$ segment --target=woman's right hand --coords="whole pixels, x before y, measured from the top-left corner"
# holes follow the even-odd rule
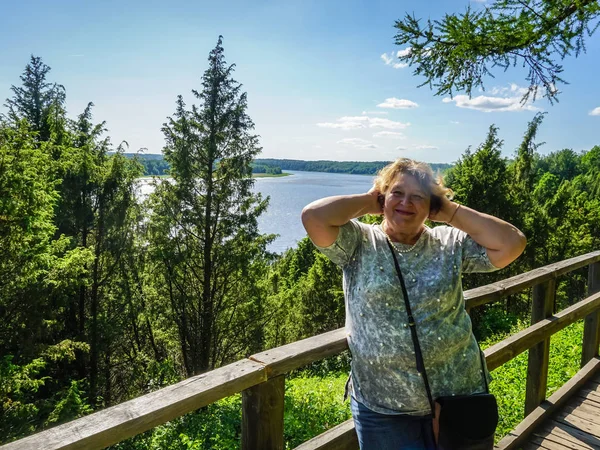
[[[379,215],[383,214],[383,209],[385,200],[385,196],[382,194],[373,186],[367,193],[372,197],[372,205],[366,213],[369,214]]]

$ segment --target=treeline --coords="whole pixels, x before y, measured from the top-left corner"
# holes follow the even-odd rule
[[[313,161],[278,159],[262,159],[258,158],[252,164],[252,169],[253,173],[257,173],[280,174],[282,170],[312,171],[317,172],[340,173],[374,175],[391,161],[375,161],[371,162],[349,161]],[[166,174],[169,168],[169,164],[161,155],[125,153],[125,155],[131,158],[136,157],[142,165],[144,175],[162,175]],[[432,163],[431,166],[434,172],[444,173],[453,165],[442,163]]]
[[[144,176],[162,176],[167,175],[170,168],[169,162],[164,158],[162,154],[124,153],[124,156],[128,158],[137,160],[142,165],[142,172]],[[282,173],[281,167],[276,166],[276,165],[253,162],[251,165],[252,173],[270,174],[277,175]]]
[[[282,171],[281,167],[266,164],[252,163],[252,172],[255,173],[261,173],[277,175],[282,173]]]
[[[256,164],[263,164],[279,166],[283,170],[313,171],[316,172],[342,173],[357,174],[374,175],[382,168],[391,162],[389,161],[375,161],[371,162],[349,161],[329,161],[325,160],[319,161],[289,160],[291,159],[256,159]],[[442,173],[451,167],[451,164],[437,163],[429,164],[435,172]]]
[[[315,249],[307,238],[281,256],[266,251],[274,236],[259,234],[256,220],[268,206],[268,200],[252,193],[252,164],[279,161],[255,159],[260,149],[247,110],[247,98],[233,78],[233,67],[225,62],[221,40],[210,54],[201,82],[202,90],[193,92],[195,105],[187,108],[181,95],[176,99],[175,109],[162,128],[165,137],[164,160],[169,164],[172,181],[163,180],[144,203],[136,196],[136,180],[143,172],[139,158],[127,158],[122,147],[112,145],[105,133],[105,124],[93,122],[91,103],[75,120],[67,119],[64,88],[48,79],[50,68],[33,56],[7,103],[9,111],[0,120],[0,435],[4,443],[126,400],[265,349],[343,326],[344,308],[341,271]],[[600,146],[579,154],[567,149],[540,156],[535,137],[544,115],[535,116],[512,160],[503,159],[498,129],[492,125],[484,142],[474,151],[467,150],[445,176],[459,202],[509,220],[522,229],[530,240],[524,255],[507,269],[492,274],[464,276],[466,289],[600,248]],[[480,338],[504,330],[528,313],[530,299],[526,294],[511,297],[506,303],[479,308],[472,314]],[[205,410],[174,435],[170,448],[204,448],[203,420]],[[584,292],[586,273],[579,271],[558,281],[557,309],[573,301]],[[343,357],[312,366],[310,370],[323,372],[348,365]],[[142,438],[122,444],[122,448],[148,448],[147,441]]]

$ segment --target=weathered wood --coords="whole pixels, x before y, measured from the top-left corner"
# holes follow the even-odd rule
[[[320,435],[298,446],[295,450],[359,450],[358,440],[352,419],[350,419]]]
[[[598,355],[598,350],[600,342],[600,312],[596,311],[589,315],[585,318],[581,366],[582,366],[594,356]],[[600,291],[600,262],[590,264],[588,271],[588,296]]]
[[[547,381],[549,362],[550,337],[529,349],[528,362],[525,407],[525,416],[539,406],[546,396]],[[555,279],[551,279],[545,283],[538,285],[533,288],[533,297],[531,319],[532,325],[552,316],[556,285]]]
[[[45,431],[0,447],[3,450],[22,450],[41,449],[48,450],[101,449],[131,437],[223,398],[234,394],[266,380],[266,370],[261,364],[248,360],[243,360],[204,374],[192,377],[173,385]]]
[[[256,449],[267,450],[284,450],[284,401],[285,379],[283,375],[271,379],[265,382],[244,390],[242,394],[242,450],[252,450]]]
[[[584,448],[578,444],[567,441],[559,437],[554,436],[550,434],[549,435],[541,436],[535,435],[530,438],[529,442],[535,446],[532,448],[540,448],[550,450],[580,450]]]
[[[600,366],[600,358],[594,357],[590,362],[559,389],[547,400],[544,401],[513,430],[500,441],[496,447],[499,450],[516,450],[522,446],[533,432],[542,422],[548,418],[564,404],[590,379],[597,373]]]
[[[547,319],[545,319],[510,337],[497,344],[490,347],[485,350],[486,359],[489,370],[493,370],[534,345],[548,338],[553,334],[600,308],[600,292],[585,299]]]
[[[563,445],[565,447],[576,450],[589,450],[593,448],[576,438],[577,437],[569,436],[568,437],[558,432],[536,430],[533,434],[533,436],[541,437]]]
[[[549,432],[554,436],[560,437],[567,441],[576,443],[585,449],[598,449],[600,446],[600,442],[595,438],[577,429],[550,419],[540,429],[539,433]],[[536,429],[536,434],[539,434]]]
[[[344,327],[336,330],[279,347],[253,355],[249,359],[259,362],[265,365],[267,369],[267,376],[270,378],[278,376],[311,363],[340,353],[348,348],[347,337]]]
[[[494,283],[466,291],[465,290],[464,296],[466,303],[468,309],[494,301],[498,300],[512,294],[520,292],[526,289],[553,279],[577,269],[594,263],[600,261],[600,251],[596,251],[590,253],[549,265]]]

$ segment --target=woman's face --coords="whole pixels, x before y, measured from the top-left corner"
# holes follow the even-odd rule
[[[430,194],[425,190],[421,186],[414,176],[407,174],[399,174],[388,190],[385,195],[384,214],[386,221],[395,228],[404,229],[408,231],[418,231],[422,226],[429,215],[430,211]]]

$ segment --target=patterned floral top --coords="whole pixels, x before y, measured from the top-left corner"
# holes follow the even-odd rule
[[[356,399],[375,412],[386,414],[426,415],[431,412],[423,381],[417,371],[413,345],[401,288],[387,242],[387,238],[380,225],[368,225],[352,220],[341,227],[336,241],[328,247],[316,247],[324,254],[343,269],[343,281],[346,306],[346,329],[352,357],[350,390]],[[463,231],[449,226],[441,226],[432,228],[427,227],[413,247],[395,242],[398,259],[406,285],[433,397],[471,394],[484,391],[483,375],[478,345],[473,334],[470,318],[465,310],[461,278],[463,272],[487,272],[498,270],[489,260],[486,250]],[[485,376],[490,377],[486,367]]]

